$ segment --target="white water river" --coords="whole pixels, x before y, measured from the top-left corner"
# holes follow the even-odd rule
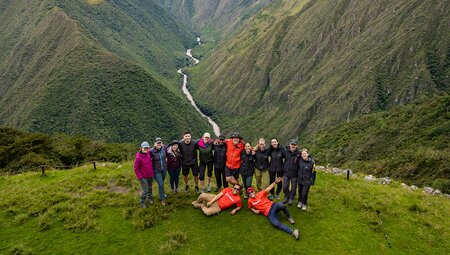
[[[188,88],[187,87],[188,76],[179,69],[178,72],[179,73],[183,76],[182,90],[183,92],[196,110],[198,112],[203,116],[201,117],[207,118],[208,122],[212,125],[213,130],[216,136],[220,136],[220,129],[216,122],[213,121],[210,117],[206,115],[202,112],[201,111],[196,104]],[[198,64],[200,62],[199,60],[192,56],[191,49],[187,49],[186,54],[189,57],[194,61],[194,65]],[[201,41],[199,36],[197,39],[198,45],[201,45]]]

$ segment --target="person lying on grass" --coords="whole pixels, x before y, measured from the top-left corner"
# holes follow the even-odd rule
[[[268,193],[274,188],[276,184],[280,183],[283,178],[279,177],[270,185],[266,189],[256,193],[253,187],[250,187],[246,190],[249,197],[248,202],[248,208],[256,214],[262,213],[267,217],[272,225],[285,232],[294,236],[298,241],[299,237],[299,233],[298,229],[293,229],[285,225],[280,222],[277,214],[279,211],[283,211],[287,218],[290,224],[294,224],[295,222],[287,209],[286,205],[280,202],[272,203],[267,197]]]
[[[223,189],[220,193],[216,195],[207,193],[201,193],[197,200],[193,201],[192,204],[195,208],[201,208],[205,215],[209,216],[217,214],[224,210],[236,205],[237,207],[231,211],[232,215],[236,214],[242,207],[242,204],[239,192],[240,194],[241,187],[239,184],[235,184],[232,189],[228,187]]]

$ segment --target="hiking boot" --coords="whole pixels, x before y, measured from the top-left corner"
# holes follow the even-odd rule
[[[211,192],[211,186],[208,184],[206,188],[207,193],[208,192]]]
[[[289,223],[293,225],[294,223],[295,225],[295,222],[293,218],[291,217],[290,217],[287,219]]]
[[[288,201],[288,197],[285,197],[282,202],[284,204],[286,204]]]
[[[166,200],[164,199],[165,200],[161,200],[161,202],[162,206],[166,206]]]
[[[186,185],[185,188],[185,189],[186,194],[189,190],[189,185]]]
[[[196,193],[200,193],[199,187],[197,186],[195,186],[195,191]]]
[[[299,230],[298,229],[294,229],[292,233],[292,235],[297,239],[295,240],[299,240]]]
[[[280,200],[280,194],[277,194],[276,197],[277,200]]]
[[[302,207],[302,203],[300,201],[297,206],[298,209],[301,209]]]
[[[141,202],[140,204],[141,208],[145,209],[146,208],[148,207],[146,206],[145,202]]]
[[[216,187],[214,190],[214,192],[218,192],[219,191],[219,187]]]
[[[269,200],[273,200],[274,198],[274,197],[271,193],[269,196]]]
[[[303,204],[301,208],[302,211],[307,211],[307,205],[305,205]]]
[[[291,199],[289,199],[287,204],[290,205],[294,204],[293,203],[293,199],[289,198]]]

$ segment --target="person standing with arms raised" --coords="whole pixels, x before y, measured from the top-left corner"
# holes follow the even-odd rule
[[[189,175],[190,169],[194,177],[195,187],[195,192],[199,194],[198,181],[199,169],[197,157],[197,146],[195,141],[192,141],[192,137],[190,131],[183,132],[183,139],[179,143],[179,148],[182,155],[182,172],[184,180],[185,186],[185,192],[189,191]]]

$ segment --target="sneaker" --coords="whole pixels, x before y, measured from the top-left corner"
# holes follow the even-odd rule
[[[288,197],[285,197],[282,202],[284,204],[286,204],[288,201]]]
[[[147,199],[149,200],[149,204],[151,204],[151,206],[154,202],[152,198]]]
[[[269,200],[273,200],[274,198],[275,197],[271,194],[269,194]]]
[[[289,223],[293,225],[294,223],[295,225],[295,222],[293,218],[291,217],[290,217],[287,219]]]
[[[148,207],[146,206],[145,202],[141,202],[140,204],[141,208],[145,209],[146,208]]]
[[[300,201],[297,206],[298,209],[301,209],[302,207],[302,203]]]
[[[293,203],[293,199],[289,199],[287,204],[290,205],[294,204]]]
[[[208,184],[206,188],[207,193],[208,192],[211,192],[211,186]]]
[[[305,205],[303,204],[301,208],[302,211],[307,211],[307,205]]]
[[[214,190],[214,192],[218,192],[219,190],[219,188],[217,186]]]
[[[175,189],[171,189],[171,193],[174,194],[176,193],[176,190]]]
[[[292,234],[296,239],[297,241],[299,238],[299,230],[298,229],[294,229],[292,233]]]
[[[177,193],[180,193],[181,191],[178,187],[176,190]]]
[[[206,193],[206,189],[204,188],[202,188],[201,191],[201,193]]]
[[[195,186],[195,191],[196,193],[200,193],[199,187],[197,186]]]
[[[188,192],[189,190],[189,185],[186,185],[185,188],[185,192]]]
[[[164,199],[165,200],[161,200],[161,202],[162,206],[166,206],[166,200]]]
[[[280,200],[280,194],[277,194],[276,197],[277,200]]]

